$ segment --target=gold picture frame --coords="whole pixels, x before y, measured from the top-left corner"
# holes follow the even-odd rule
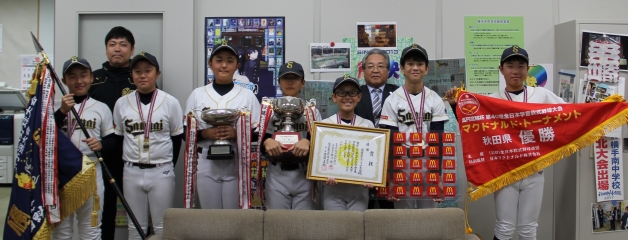
[[[388,163],[390,139],[390,130],[386,129],[369,128],[318,122],[314,122],[311,134],[309,162],[307,172],[307,179],[325,181],[330,177],[335,179],[338,183],[361,184],[371,183],[374,187],[385,187],[387,179]]]

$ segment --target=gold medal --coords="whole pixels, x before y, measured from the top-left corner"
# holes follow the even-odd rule
[[[145,138],[143,147],[144,151],[148,151],[149,149],[149,141],[150,140],[146,139]]]

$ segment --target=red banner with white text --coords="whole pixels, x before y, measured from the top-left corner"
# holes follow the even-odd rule
[[[462,141],[463,156],[467,178],[471,185],[468,190],[472,201],[476,200],[542,170],[563,158],[595,142],[606,133],[628,122],[628,104],[619,96],[612,96],[604,102],[580,104],[546,104],[513,102],[463,91],[459,95],[456,109]]]

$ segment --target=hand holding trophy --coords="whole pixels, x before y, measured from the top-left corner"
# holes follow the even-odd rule
[[[281,119],[281,129],[273,134],[273,139],[286,147],[281,155],[277,156],[269,156],[273,161],[280,162],[304,162],[308,161],[308,156],[299,157],[295,156],[291,151],[287,151],[295,144],[301,140],[301,133],[296,130],[294,126],[294,122],[303,116],[306,105],[306,101],[302,99],[294,97],[287,96],[274,99],[272,103],[273,112]]]
[[[231,109],[208,109],[202,111],[201,115],[201,119],[208,124],[212,125],[213,127],[225,125],[233,125],[237,121],[241,114],[239,110]],[[217,139],[209,146],[209,150],[207,154],[207,159],[218,160],[228,160],[235,159],[235,153],[229,140],[223,139]]]

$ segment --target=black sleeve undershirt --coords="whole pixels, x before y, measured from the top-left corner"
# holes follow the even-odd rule
[[[182,143],[182,141],[184,134],[178,134],[180,135],[172,136],[171,135],[171,140],[173,144],[173,156],[172,163],[173,161],[173,166],[176,166],[176,164],[178,160],[178,158]]]

